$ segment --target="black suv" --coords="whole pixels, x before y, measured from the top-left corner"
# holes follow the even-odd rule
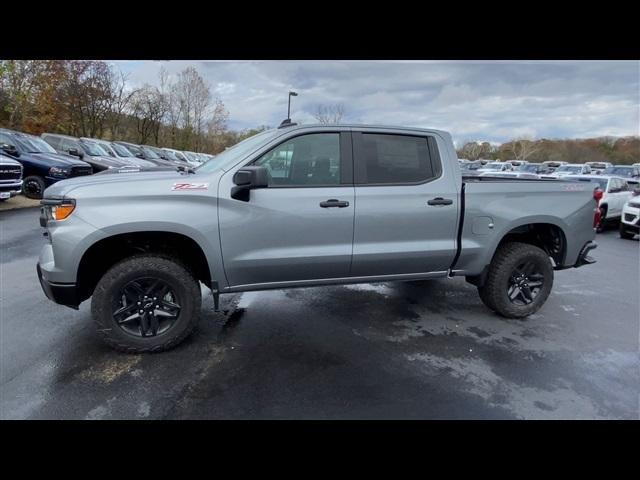
[[[71,136],[47,133],[43,133],[41,137],[58,152],[75,156],[92,165],[94,172],[98,172],[112,168],[120,168],[133,166],[131,163],[111,157],[98,143],[89,140],[76,138]]]
[[[68,155],[59,154],[47,143],[39,137],[7,129],[0,129],[0,146],[5,154],[17,160],[23,167],[23,192],[28,198],[40,199],[46,187],[60,180],[82,175],[89,175],[93,173],[91,165]]]

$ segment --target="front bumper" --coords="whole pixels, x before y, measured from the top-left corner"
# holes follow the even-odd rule
[[[37,272],[39,281],[44,292],[47,297],[54,302],[77,310],[79,305],[77,288],[75,284],[61,284],[49,282],[44,275],[39,263],[37,266]]]
[[[0,182],[0,193],[5,194],[3,196],[5,199],[8,192],[9,196],[14,196],[21,193],[23,181],[19,180],[20,181],[4,182]]]

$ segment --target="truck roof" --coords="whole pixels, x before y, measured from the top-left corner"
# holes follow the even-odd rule
[[[402,130],[411,131],[417,131],[425,133],[431,133],[444,134],[448,135],[448,133],[442,130],[414,127],[410,127],[393,125],[375,124],[339,123],[341,124],[294,124],[290,126],[283,126],[273,130],[287,131],[311,128],[318,128],[330,130],[335,130],[336,128],[345,129],[352,129],[368,128]]]

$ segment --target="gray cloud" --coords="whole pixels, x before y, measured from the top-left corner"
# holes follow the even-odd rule
[[[390,124],[448,129],[457,142],[473,139],[501,142],[523,135],[548,138],[638,135],[640,127],[640,61],[466,61],[462,62],[420,61],[169,61],[112,62],[128,74],[132,85],[157,84],[159,68],[163,65],[173,76],[189,65],[195,66],[230,111],[230,127],[248,128],[260,125],[277,125],[286,115],[287,92],[294,89],[300,95],[292,100],[292,118],[300,123],[314,123],[313,113],[318,104],[341,103],[346,107],[345,122]]]

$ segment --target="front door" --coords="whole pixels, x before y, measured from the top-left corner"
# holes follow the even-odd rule
[[[354,208],[354,195],[350,133],[309,133],[289,138],[249,164],[266,166],[270,176],[268,188],[252,190],[248,202],[230,198],[234,170],[227,172],[222,179],[219,188],[219,221],[224,267],[229,285],[233,287],[255,284],[270,284],[347,277],[349,273],[352,251]]]

